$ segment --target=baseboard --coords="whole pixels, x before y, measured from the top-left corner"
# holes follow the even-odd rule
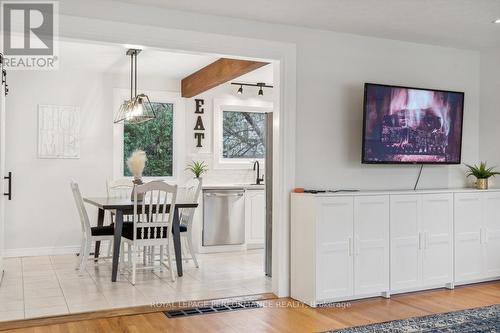
[[[477,283],[488,282],[493,281],[500,280],[500,276],[496,276],[496,277],[483,278],[466,280],[467,281],[461,281],[455,282],[455,286],[465,286],[469,284],[473,284]]]
[[[7,249],[4,250],[4,258],[15,257],[21,257],[38,256],[57,255],[78,253],[80,249],[80,246],[66,246],[62,247],[51,247],[29,248]]]

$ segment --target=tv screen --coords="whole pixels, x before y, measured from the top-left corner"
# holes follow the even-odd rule
[[[456,92],[405,87],[366,83],[364,94],[363,144],[362,163],[451,164],[461,164],[461,149],[464,97],[464,92]]]

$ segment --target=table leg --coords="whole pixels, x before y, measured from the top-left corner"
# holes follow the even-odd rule
[[[178,276],[181,277],[183,276],[182,261],[181,245],[180,230],[180,223],[179,212],[177,208],[175,208],[172,229],[173,235],[174,249]]]
[[[103,209],[99,209],[98,212],[97,226],[101,228],[104,224],[105,211]],[[100,253],[100,249],[101,241],[96,241],[94,255],[95,258],[98,258]],[[95,261],[97,261],[96,259]]]
[[[123,211],[119,210],[116,211],[115,222],[114,237],[113,248],[112,271],[112,282],[116,282],[117,278],[118,267],[119,263],[120,249],[122,233],[123,223]]]

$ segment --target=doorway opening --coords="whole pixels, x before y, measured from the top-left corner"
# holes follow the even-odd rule
[[[7,118],[6,140],[17,143],[6,148],[6,170],[12,171],[17,180],[13,200],[6,205],[5,277],[1,287],[17,292],[9,320],[148,304],[239,296],[272,292],[272,179],[275,111],[279,105],[280,90],[249,88],[239,95],[239,86],[231,85],[233,81],[279,86],[279,61],[264,59],[244,59],[269,63],[189,98],[182,97],[181,80],[228,55],[205,54],[145,47],[138,59],[138,88],[150,98],[160,116],[147,126],[141,125],[114,124],[115,114],[129,91],[129,66],[124,45],[67,39],[60,42],[60,69],[56,72],[11,72],[9,79],[12,94],[6,102]],[[109,185],[112,181],[129,177],[126,160],[135,149],[145,150],[148,158],[143,181],[160,180],[179,186],[179,196],[193,176],[185,169],[193,162],[203,162],[209,170],[203,175],[202,186],[194,213],[190,237],[192,246],[184,242],[182,256],[183,274],[171,282],[168,270],[147,269],[137,273],[135,285],[132,285],[126,257],[120,266],[116,282],[111,281],[110,259],[98,263],[88,262],[84,271],[75,270],[79,257],[81,235],[80,222],[69,185],[71,180],[77,181],[83,198],[110,197]],[[73,144],[78,153],[71,158],[40,155],[40,149],[32,144],[47,139],[40,136],[46,120],[66,128],[64,119],[42,118],[48,108],[52,115],[58,107],[73,107],[78,113],[78,142]],[[93,226],[98,226],[100,217],[98,209],[87,202],[86,209]],[[114,212],[106,210],[102,218],[105,226],[113,225]],[[146,262],[151,253],[149,248],[139,252],[139,263]],[[101,257],[106,255],[107,240],[100,240]],[[203,113],[196,113],[199,99],[203,101]],[[33,210],[22,209],[26,202],[34,202]],[[200,131],[197,122],[201,115],[204,130]],[[20,150],[33,152],[25,155],[15,154]],[[201,144],[195,134],[203,132]]]

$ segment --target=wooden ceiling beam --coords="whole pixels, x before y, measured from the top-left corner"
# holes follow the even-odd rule
[[[194,73],[181,80],[181,95],[186,98],[190,98],[215,87],[268,64],[267,62],[263,62],[244,60],[225,58],[221,58],[216,61],[208,65]]]

